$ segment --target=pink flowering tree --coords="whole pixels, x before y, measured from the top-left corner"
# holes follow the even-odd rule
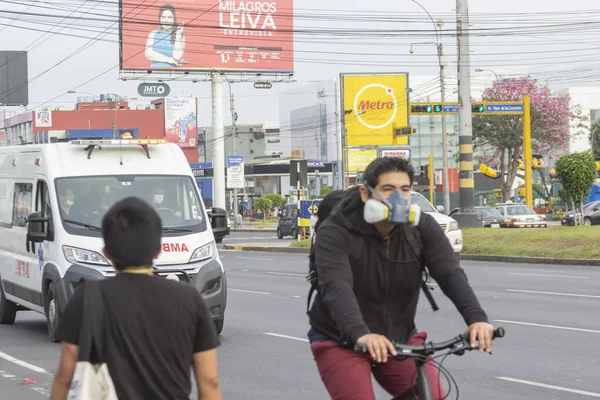
[[[566,94],[554,94],[546,87],[528,77],[495,82],[494,85],[483,92],[482,101],[521,101],[524,94],[529,94],[531,105],[531,125],[533,154],[540,154],[557,160],[559,154],[568,149],[570,138],[570,126],[581,126],[581,112],[572,107],[570,97]],[[523,128],[521,115],[486,115],[474,116],[473,123],[473,133],[474,147],[483,149],[487,155],[480,157],[480,161],[490,167],[499,169],[502,182],[502,191],[504,202],[510,198],[510,190],[514,182],[519,163],[523,156]]]

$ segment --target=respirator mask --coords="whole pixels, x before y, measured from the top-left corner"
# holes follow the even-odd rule
[[[381,202],[374,199],[369,199],[364,206],[364,218],[366,222],[373,224],[377,222],[386,221],[394,225],[405,224],[412,226],[418,225],[421,214],[421,210],[419,206],[415,204],[411,204],[410,199],[407,203],[401,190],[397,190],[387,199],[371,187],[367,186],[370,192],[381,200]]]

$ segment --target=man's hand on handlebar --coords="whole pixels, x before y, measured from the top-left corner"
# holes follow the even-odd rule
[[[479,323],[474,323],[469,326],[466,332],[469,336],[470,344],[471,348],[476,348],[476,341],[479,341],[479,352],[487,351],[485,352],[491,352],[492,347],[492,343],[494,335],[494,328],[491,324],[483,322],[477,322]]]
[[[394,356],[397,356],[396,350],[393,344],[384,336],[377,334],[366,334],[359,338],[357,341],[358,344],[362,344],[366,346],[371,356],[375,361],[379,363],[383,362],[387,362],[388,358],[388,352]]]

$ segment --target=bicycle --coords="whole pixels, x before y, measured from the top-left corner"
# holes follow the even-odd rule
[[[450,350],[442,355],[445,357],[451,354],[462,356],[465,352],[478,349],[478,347],[471,348],[469,342],[469,335],[463,333],[450,340],[436,343],[430,341],[419,345],[411,345],[392,342],[397,352],[396,356],[389,356],[393,359],[400,361],[409,358],[413,358],[416,366],[417,382],[417,387],[416,394],[414,388],[405,393],[395,396],[390,400],[429,400],[433,399],[431,390],[430,383],[425,371],[425,364],[430,361],[429,357],[440,351]],[[448,371],[442,365],[443,362],[438,364],[440,372],[453,382],[457,389],[457,400],[458,398],[458,386]],[[366,345],[362,344],[355,344],[354,350],[357,354],[368,353]],[[504,337],[505,331],[503,327],[499,327],[494,330],[493,339]],[[446,399],[449,395],[450,389],[446,395]]]

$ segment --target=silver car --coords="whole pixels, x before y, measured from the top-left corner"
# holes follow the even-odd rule
[[[508,228],[543,228],[547,227],[547,223],[546,216],[537,214],[532,208],[524,204],[504,203],[496,206],[497,210],[506,218]]]

